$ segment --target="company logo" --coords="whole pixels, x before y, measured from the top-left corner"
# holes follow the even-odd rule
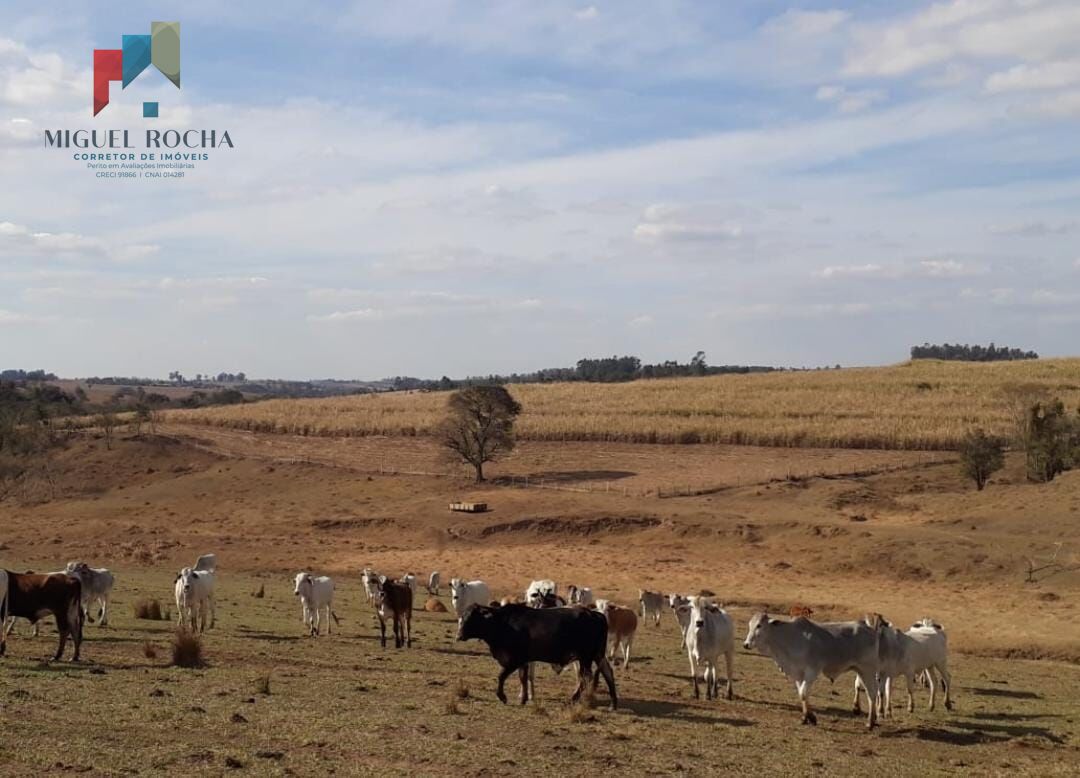
[[[122,35],[122,49],[95,49],[93,53],[93,115],[97,116],[110,101],[110,82],[121,81],[124,89],[151,64],[179,89],[180,85],[180,22],[151,22],[151,33],[147,35]],[[158,102],[143,102],[143,118],[157,118],[159,114]]]

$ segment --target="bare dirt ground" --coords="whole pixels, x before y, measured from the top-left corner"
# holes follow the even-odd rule
[[[218,775],[227,756],[263,773],[382,772],[424,774],[591,773],[608,766],[624,774],[770,772],[782,753],[797,772],[950,772],[1070,774],[1080,765],[1080,707],[1068,691],[1080,678],[1080,571],[1025,581],[1026,557],[1048,558],[1060,542],[1059,562],[1080,562],[1080,473],[1069,473],[1049,485],[1028,485],[1016,460],[982,493],[975,492],[948,463],[860,477],[798,479],[740,486],[705,496],[663,499],[603,490],[589,493],[473,485],[453,477],[364,474],[350,453],[338,462],[309,462],[273,445],[282,438],[250,439],[248,452],[190,430],[200,443],[164,436],[119,440],[110,452],[99,439],[75,440],[53,463],[53,500],[0,502],[0,565],[12,569],[55,569],[74,557],[118,569],[121,583],[113,629],[88,628],[85,664],[72,669],[37,661],[49,653],[52,639],[15,638],[0,665],[0,716],[15,740],[0,740],[0,774],[60,772],[59,763],[103,774],[176,770]],[[768,659],[737,657],[737,702],[693,703],[673,625],[647,632],[636,652],[644,661],[625,683],[623,713],[592,712],[589,721],[573,721],[561,707],[572,682],[542,670],[542,712],[502,708],[492,696],[496,664],[475,645],[453,645],[447,618],[424,614],[415,652],[380,651],[360,597],[358,571],[367,564],[391,575],[409,571],[484,578],[499,595],[520,592],[534,576],[591,586],[599,595],[630,603],[639,587],[687,592],[709,589],[733,609],[741,637],[752,608],[809,604],[819,618],[846,618],[877,610],[900,625],[930,614],[948,628],[957,673],[957,712],[905,713],[869,737],[847,713],[850,678],[819,684],[815,695],[828,714],[818,730],[798,727],[793,692]],[[767,471],[779,456],[797,474],[820,466],[814,452],[579,444],[533,448],[530,443],[505,470],[624,473],[644,481],[700,467],[718,479]],[[221,624],[207,641],[209,670],[165,669],[165,625],[133,620],[129,604],[147,594],[169,603],[174,571],[207,550],[218,554],[227,591]],[[302,567],[338,576],[344,634],[325,641],[303,640],[289,578]],[[487,501],[493,510],[479,515],[451,514],[445,506],[454,498]],[[461,677],[472,691],[457,713],[446,712],[451,688]],[[276,688],[269,697],[248,693],[253,677],[270,671]],[[852,470],[868,469],[874,452],[828,452],[851,456]],[[143,657],[143,640],[158,644],[156,661]],[[261,582],[266,584],[266,600],[249,597]]]

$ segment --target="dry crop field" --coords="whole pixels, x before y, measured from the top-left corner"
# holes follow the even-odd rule
[[[1080,403],[1080,358],[979,364],[922,360],[889,367],[649,380],[607,385],[573,383],[511,386],[511,391],[525,408],[517,427],[521,439],[543,441],[593,441],[639,443],[717,443],[869,449],[949,449],[973,426],[1004,435],[1012,431],[1015,392],[1041,389],[1061,398],[1073,409]],[[327,436],[426,435],[442,416],[446,394],[413,392],[310,400],[274,400],[255,404],[169,413],[170,422],[225,427],[247,431]]]
[[[453,616],[418,612],[413,649],[380,648],[374,620],[355,575],[340,578],[335,610],[343,621],[334,636],[304,637],[289,576],[222,571],[218,626],[204,637],[205,668],[169,667],[171,624],[134,619],[132,602],[153,593],[167,602],[172,580],[169,569],[121,568],[111,627],[89,626],[81,665],[46,663],[56,639],[50,628],[40,638],[14,637],[0,672],[3,736],[0,740],[0,775],[256,774],[261,775],[594,775],[605,770],[624,775],[774,774],[779,764],[790,774],[975,774],[1071,775],[1080,764],[1080,715],[1073,696],[1080,673],[1075,665],[956,656],[953,660],[955,711],[927,711],[927,692],[919,690],[914,714],[897,705],[894,719],[867,735],[863,718],[850,714],[851,677],[815,685],[819,726],[800,726],[794,692],[769,660],[740,650],[735,661],[735,701],[694,700],[674,621],[666,614],[659,628],[642,626],[629,671],[615,670],[622,707],[611,713],[602,685],[593,709],[566,704],[575,681],[541,666],[536,673],[539,701],[516,705],[516,679],[507,686],[512,704],[502,705],[493,696],[497,666],[479,643],[456,643]],[[738,607],[733,613],[742,632],[749,612]]]

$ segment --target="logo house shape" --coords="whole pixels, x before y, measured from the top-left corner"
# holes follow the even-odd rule
[[[121,81],[124,89],[151,64],[179,89],[180,85],[180,25],[179,21],[165,22],[151,22],[151,33],[147,35],[122,35],[122,49],[94,49],[93,54],[93,115],[97,116],[109,103],[110,81]],[[144,118],[156,118],[158,114],[158,102],[143,102],[143,114]]]

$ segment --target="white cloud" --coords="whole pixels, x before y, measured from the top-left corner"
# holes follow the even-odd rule
[[[997,93],[1015,91],[1059,89],[1080,84],[1080,59],[1071,61],[1058,61],[1040,64],[1021,64],[1004,71],[993,73],[986,79],[985,90],[989,93]]]
[[[71,232],[56,233],[32,230],[24,225],[5,221],[0,223],[0,256],[42,256],[59,259],[86,259],[103,258],[115,262],[133,262],[145,259],[157,253],[160,247],[154,244],[115,242]]]
[[[362,303],[362,307],[334,311],[324,314],[314,313],[307,316],[308,321],[314,323],[341,323],[410,318],[419,319],[450,315],[471,315],[538,311],[544,307],[543,302],[535,298],[509,299],[460,294],[442,291],[380,291],[361,289],[313,289],[308,292],[308,300],[317,304],[350,301]]]
[[[585,21],[593,20],[599,17],[600,13],[596,6],[592,5],[579,10],[574,13],[575,18]]]
[[[819,277],[827,279],[862,278],[877,278],[891,280],[915,278],[951,278],[971,276],[983,273],[984,269],[978,266],[952,259],[925,259],[917,262],[886,265],[871,263],[855,265],[839,265],[827,266],[816,273]]]
[[[863,277],[879,276],[885,272],[886,268],[878,264],[868,263],[860,265],[842,265],[828,266],[818,271],[818,275],[824,278]]]
[[[813,38],[833,32],[850,19],[850,14],[842,10],[808,11],[795,9],[791,9],[769,20],[765,25],[766,32],[801,38],[806,37]]]
[[[857,113],[885,100],[888,94],[883,90],[874,89],[850,90],[843,86],[835,85],[823,85],[816,91],[815,96],[818,101],[835,104],[840,112],[846,114]]]
[[[8,310],[4,309],[0,309],[0,327],[5,326],[27,325],[44,323],[55,320],[55,317],[50,317],[36,316]]]
[[[710,206],[686,207],[663,204],[653,204],[646,208],[642,218],[633,230],[633,237],[638,241],[646,243],[704,243],[729,242],[740,238],[745,234],[742,225],[723,216]]]
[[[628,326],[637,329],[651,327],[655,322],[654,317],[647,314],[643,314],[634,317],[628,321]]]
[[[1076,231],[1079,223],[1073,222],[1054,223],[1043,221],[1033,221],[1024,223],[995,225],[990,227],[990,232],[995,235],[1002,236],[1029,237],[1042,237],[1068,234]]]

